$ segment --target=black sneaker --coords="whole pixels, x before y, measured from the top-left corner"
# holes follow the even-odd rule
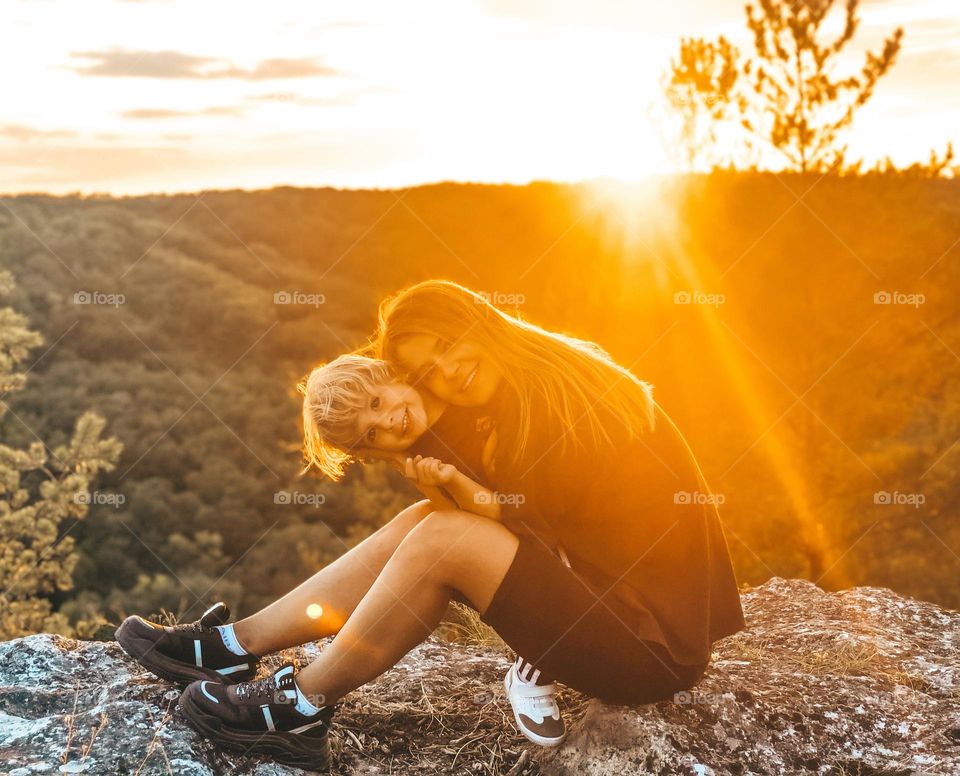
[[[256,674],[259,657],[250,653],[240,657],[227,649],[214,626],[226,624],[229,618],[229,609],[222,601],[207,609],[197,622],[173,626],[162,626],[138,616],[129,616],[115,632],[116,639],[125,651],[141,665],[161,678],[182,684],[202,679],[231,683],[253,678]]]
[[[193,728],[218,745],[250,755],[266,755],[279,762],[309,769],[326,768],[330,762],[329,726],[339,704],[321,706],[319,711],[311,715],[302,714],[295,707],[297,699],[293,664],[287,663],[274,673],[255,681],[232,685],[205,680],[191,683],[181,694],[178,705]]]

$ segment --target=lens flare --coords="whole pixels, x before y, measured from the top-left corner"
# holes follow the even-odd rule
[[[323,609],[321,605],[313,603],[307,607],[306,612],[307,616],[313,619],[317,619],[321,617],[323,613]]]

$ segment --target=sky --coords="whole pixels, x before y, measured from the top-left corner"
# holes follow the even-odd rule
[[[672,0],[665,2],[610,0],[350,0],[249,2],[245,0],[4,0],[0,28],[0,62],[4,86],[0,109],[0,192],[96,193],[127,194],[277,186],[398,187],[444,180],[524,183],[531,180],[637,179],[678,170],[682,164],[665,118],[660,82],[681,37],[725,35],[744,50],[750,46],[742,0]],[[899,25],[906,29],[900,58],[856,120],[849,139],[852,156],[870,162],[888,155],[900,164],[923,158],[960,138],[960,8],[958,0],[865,0],[849,61],[853,67]]]

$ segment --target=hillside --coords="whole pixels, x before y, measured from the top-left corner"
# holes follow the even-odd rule
[[[119,466],[97,489],[114,500],[92,504],[89,517],[75,526],[64,524],[81,552],[73,590],[55,592],[55,603],[74,620],[102,610],[110,618],[165,609],[191,619],[211,597],[225,598],[240,615],[262,606],[387,520],[413,495],[385,470],[357,470],[340,485],[298,478],[297,379],[315,363],[362,343],[374,326],[377,300],[407,283],[432,276],[450,277],[477,289],[536,323],[596,341],[646,381],[683,430],[717,493],[739,580],[757,584],[773,575],[808,578],[831,590],[868,583],[953,607],[960,606],[956,476],[960,462],[960,330],[957,319],[960,182],[890,175],[855,178],[718,174],[613,191],[543,183],[522,187],[441,184],[397,192],[286,188],[127,198],[26,196],[7,198],[0,212],[0,262],[18,281],[8,304],[27,316],[47,341],[31,355],[28,388],[12,397],[0,430],[4,443],[21,448],[39,437],[51,446],[63,440],[82,410],[96,409],[125,447]],[[876,293],[898,301],[922,293],[923,303],[876,304]],[[281,491],[310,495],[314,503],[282,503]]]

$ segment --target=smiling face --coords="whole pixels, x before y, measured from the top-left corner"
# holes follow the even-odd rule
[[[356,437],[360,446],[393,452],[405,451],[427,430],[427,415],[420,392],[408,385],[398,382],[390,382],[371,388],[366,404],[358,410],[356,420]]]
[[[468,407],[485,405],[493,398],[501,379],[501,374],[489,354],[475,342],[461,340],[453,344],[431,334],[417,334],[402,338],[396,345],[396,358],[403,369],[413,376],[414,382],[425,387],[439,398],[454,405]]]

